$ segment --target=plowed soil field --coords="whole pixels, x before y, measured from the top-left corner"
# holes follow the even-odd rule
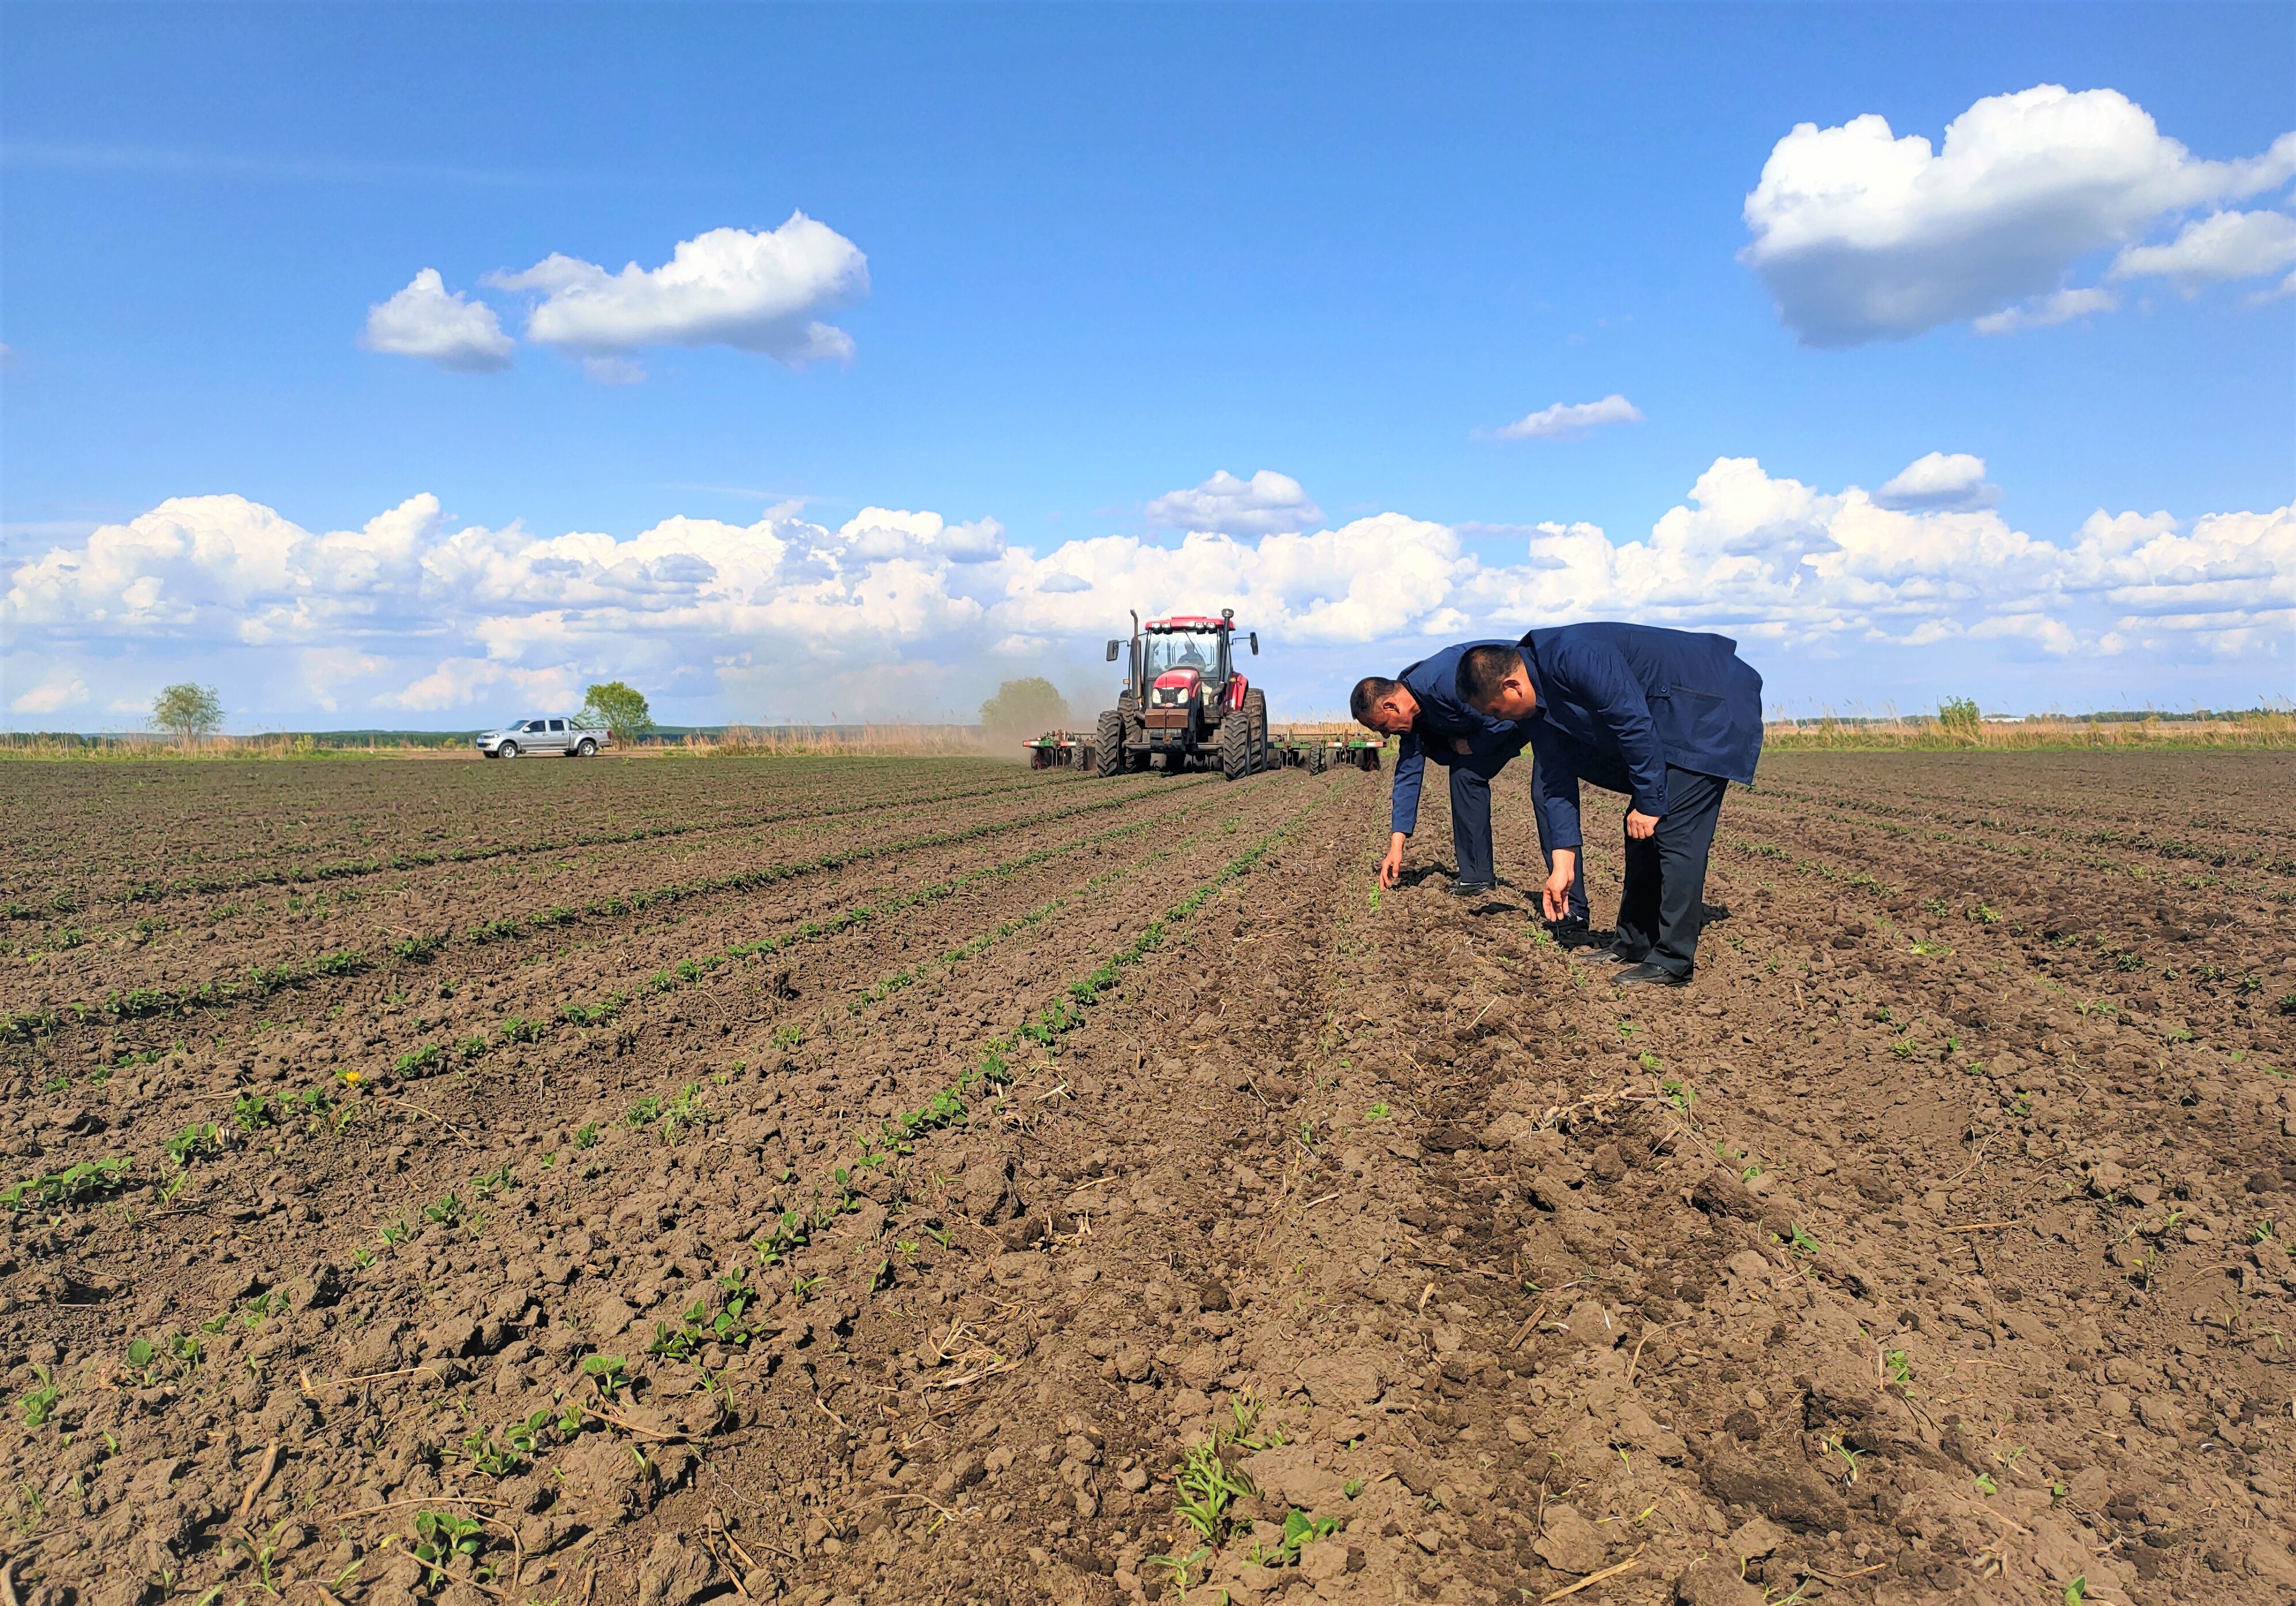
[[[0,1581],[11,1603],[479,1602],[2296,1602],[2291,1510],[2296,1212],[2296,828],[2278,756],[1776,756],[1725,806],[1698,978],[1686,991],[1620,993],[1606,965],[1550,943],[1521,892],[1538,881],[1524,770],[1500,783],[1499,897],[1454,899],[1439,787],[1403,888],[1374,895],[1387,779],[1360,773],[1102,781],[968,760],[6,766],[0,967],[0,1364],[6,1371]],[[1616,807],[1589,823],[1597,914],[1616,906]]]

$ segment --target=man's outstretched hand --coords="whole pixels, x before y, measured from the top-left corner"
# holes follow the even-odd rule
[[[1570,894],[1577,872],[1577,854],[1575,849],[1561,848],[1553,851],[1549,875],[1542,888],[1542,903],[1545,918],[1550,922],[1560,921],[1567,917],[1570,912]]]
[[[1630,808],[1626,817],[1626,829],[1628,836],[1636,840],[1646,840],[1652,836],[1660,823],[1660,816],[1650,815]]]
[[[1382,889],[1391,889],[1396,883],[1401,873],[1405,847],[1408,840],[1406,834],[1396,832],[1391,835],[1391,845],[1379,864],[1378,883]]]

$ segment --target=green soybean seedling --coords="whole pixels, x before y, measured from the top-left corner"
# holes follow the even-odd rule
[[[32,1369],[39,1385],[20,1397],[18,1404],[27,1429],[39,1429],[46,1424],[62,1391],[46,1367],[35,1365]]]
[[[424,1510],[418,1512],[414,1521],[415,1543],[412,1548],[413,1556],[440,1578],[449,1578],[445,1564],[458,1556],[475,1560],[484,1548],[483,1528],[480,1520],[456,1516],[452,1513]]]
[[[206,1158],[219,1151],[217,1142],[218,1131],[215,1124],[195,1122],[186,1126],[178,1135],[165,1141],[163,1148],[179,1168],[186,1168],[193,1160]]]

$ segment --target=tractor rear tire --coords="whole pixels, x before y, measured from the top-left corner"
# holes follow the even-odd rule
[[[1222,722],[1219,733],[1219,758],[1222,772],[1226,781],[1233,782],[1253,773],[1253,750],[1250,720],[1242,709],[1230,712]]]
[[[1252,756],[1252,773],[1263,773],[1271,768],[1266,698],[1264,692],[1257,689],[1247,690],[1242,711],[1248,720]]]
[[[1126,745],[1126,720],[1121,709],[1103,711],[1099,717],[1093,748],[1095,772],[1102,778],[1112,778],[1125,774],[1129,766]]]

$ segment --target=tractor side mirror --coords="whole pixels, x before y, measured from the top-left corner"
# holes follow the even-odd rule
[[[1249,633],[1248,639],[1252,655],[1258,656],[1259,649],[1256,632]]]
[[[1111,639],[1106,643],[1105,661],[1111,662],[1117,661],[1122,643],[1119,640]]]

